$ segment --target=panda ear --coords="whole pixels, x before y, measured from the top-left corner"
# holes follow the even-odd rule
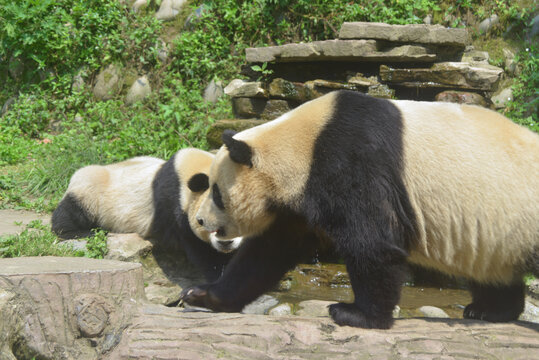
[[[222,137],[223,142],[229,150],[230,157],[234,162],[252,167],[253,165],[251,160],[252,158],[252,150],[250,146],[246,143],[240,140],[237,140],[232,137],[237,133],[231,130],[224,130]]]
[[[188,182],[188,187],[191,191],[196,193],[204,191],[208,189],[209,187],[209,179],[207,174],[201,173],[197,173],[190,178]]]

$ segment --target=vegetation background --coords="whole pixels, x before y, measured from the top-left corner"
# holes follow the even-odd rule
[[[161,0],[150,0],[146,8],[136,13],[120,1],[100,0],[0,0],[0,104],[15,101],[0,119],[0,208],[22,208],[45,212],[51,212],[60,200],[74,171],[88,164],[105,164],[140,155],[149,155],[167,158],[180,148],[191,146],[207,149],[206,132],[214,120],[231,117],[231,106],[225,96],[215,104],[203,102],[202,91],[211,80],[221,80],[225,83],[238,76],[246,47],[335,38],[343,21],[366,21],[396,24],[422,23],[424,17],[431,14],[433,23],[451,27],[469,27],[476,49],[489,51],[492,64],[503,67],[503,47],[510,48],[517,52],[519,75],[513,84],[514,100],[505,111],[510,118],[539,132],[539,49],[537,43],[526,38],[525,31],[538,12],[536,0],[366,0],[350,1],[328,0],[193,0],[174,21],[164,23],[155,19],[154,14]],[[145,101],[128,107],[120,97],[105,101],[96,101],[89,86],[75,91],[71,84],[77,74],[82,75],[87,85],[93,82],[99,70],[112,63],[118,64],[128,74],[148,74],[153,94]],[[42,255],[65,251],[47,227],[37,223],[30,226],[41,231],[0,238],[0,256]],[[473,31],[479,22],[496,12],[501,22],[486,36]],[[97,240],[90,251],[74,254],[101,257],[104,250]],[[170,46],[168,57],[163,61],[158,57],[162,46],[163,38]],[[104,240],[104,235],[98,232],[96,239]]]

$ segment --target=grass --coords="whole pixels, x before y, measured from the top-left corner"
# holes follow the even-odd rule
[[[8,258],[26,256],[39,256],[86,257],[99,259],[103,258],[106,253],[106,233],[101,230],[96,231],[93,237],[87,238],[87,249],[84,251],[74,249],[71,245],[61,242],[55,234],[51,232],[50,226],[43,224],[40,220],[36,220],[29,223],[20,234],[0,236],[0,258]]]

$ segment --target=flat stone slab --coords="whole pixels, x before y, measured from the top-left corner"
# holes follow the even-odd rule
[[[338,326],[328,318],[311,318],[296,316],[270,316],[198,312],[183,312],[179,309],[150,306],[144,306],[123,335],[119,345],[104,359],[302,359],[452,359],[460,358],[489,359],[530,359],[539,357],[539,325],[523,322],[498,324],[476,321],[445,319],[415,319],[397,320],[391,330],[370,330]]]
[[[50,215],[46,214],[39,214],[30,211],[18,210],[4,209],[0,211],[0,236],[6,235],[17,234],[24,230],[24,226],[30,222],[34,220],[41,220],[45,224],[50,223]]]
[[[374,40],[337,40],[331,40],[317,41],[309,43],[287,44],[285,45],[246,49],[246,61],[251,63],[274,62],[297,62],[320,61],[366,61],[370,62],[374,61],[395,62],[433,62],[437,60],[437,55],[429,52],[427,48],[417,45],[405,45],[397,46],[381,49],[381,45]]]
[[[411,24],[407,25],[393,25],[382,23],[358,22],[345,22],[341,27],[339,34],[339,39],[372,39],[403,43],[413,43],[452,46],[463,48],[468,44],[470,40],[469,35],[466,29],[454,28],[446,28],[440,25]]]
[[[446,87],[491,91],[495,88],[503,73],[503,69],[487,64],[481,63],[444,62],[435,64],[428,68],[420,68],[402,69],[392,68],[385,65],[380,65],[380,76],[382,81],[394,84],[411,87],[435,88]]]

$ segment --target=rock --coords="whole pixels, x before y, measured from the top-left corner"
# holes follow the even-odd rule
[[[289,111],[293,108],[289,101],[283,100],[268,100],[265,105],[264,109],[260,115],[261,118],[265,120],[271,120],[275,119],[280,116]]]
[[[245,119],[243,120],[222,120],[218,121],[211,125],[208,131],[207,136],[207,140],[211,148],[217,148],[221,146],[222,142],[221,137],[224,130],[229,129],[237,131],[241,131],[252,127],[260,125],[267,121],[256,119]]]
[[[493,15],[486,19],[481,22],[478,27],[478,30],[480,34],[485,34],[489,32],[493,27],[499,23],[499,19],[498,15],[494,14]]]
[[[360,73],[356,73],[355,75],[350,76],[347,78],[347,82],[355,87],[359,87],[367,89],[368,87],[379,84],[378,80],[376,76],[365,77],[364,75]]]
[[[137,79],[131,86],[127,93],[125,101],[127,105],[131,105],[139,101],[143,100],[151,94],[151,87],[148,80],[147,76],[142,76]]]
[[[287,303],[283,303],[285,304],[280,304],[272,308],[268,311],[268,315],[273,316],[284,316],[291,315],[292,313],[292,306]]]
[[[423,19],[423,23],[427,25],[431,25],[432,23],[432,16],[433,15],[429,14],[424,18]]]
[[[137,0],[133,3],[132,8],[135,13],[139,11],[140,9],[145,8],[148,4],[148,0]]]
[[[397,69],[391,68],[385,65],[380,65],[380,76],[382,81],[409,87],[435,88],[444,87],[455,87],[463,89],[470,89],[491,91],[495,88],[503,73],[503,69],[487,64],[477,63],[444,62],[442,63],[437,63],[428,68]]]
[[[157,281],[149,284],[145,287],[145,291],[146,297],[150,302],[167,306],[178,303],[182,289],[183,288],[179,286],[170,282],[165,279],[161,281]]]
[[[299,303],[298,306],[298,310],[296,311],[296,315],[306,317],[329,317],[329,311],[328,306],[335,303],[334,301],[312,300],[307,300]]]
[[[527,299],[525,302],[525,307],[524,312],[520,315],[519,320],[524,321],[532,322],[535,323],[539,323],[539,306],[537,306],[537,304],[532,303],[532,299]]]
[[[9,110],[12,105],[16,102],[17,97],[13,96],[9,98],[8,98],[4,104],[3,105],[0,111],[0,117],[5,115]]]
[[[315,80],[304,82],[304,86],[308,89],[310,98],[313,99],[319,97],[332,91],[339,90],[357,90],[357,86],[352,83],[348,83],[340,82],[317,79]]]
[[[263,63],[264,62],[294,62],[317,61],[375,61],[398,62],[433,62],[437,59],[437,55],[429,52],[427,48],[417,45],[408,45],[396,46],[385,48],[383,52],[378,50],[379,46],[375,40],[326,40],[307,43],[290,44],[258,48],[246,48],[246,58],[247,62]]]
[[[83,91],[86,85],[83,76],[85,76],[85,71],[81,69],[74,77],[72,82],[72,86],[71,88],[73,92],[79,92]]]
[[[225,88],[223,92],[227,95],[231,97],[267,97],[267,92],[263,87],[261,82],[251,82],[239,79],[232,80]]]
[[[506,48],[503,49],[504,59],[504,64],[506,73],[511,76],[515,76],[516,75],[517,67],[517,63],[515,60],[515,54],[510,50]]]
[[[276,78],[269,84],[268,89],[270,97],[282,99],[293,100],[303,102],[307,101],[311,98],[308,90],[303,84],[295,82],[291,82],[281,78]]]
[[[69,246],[74,250],[76,251],[80,251],[87,252],[87,241],[85,240],[71,239],[70,240],[66,240],[61,242],[61,244],[63,244]]]
[[[379,98],[391,99],[394,98],[395,94],[395,90],[389,88],[387,85],[383,84],[376,84],[378,85],[373,85],[368,88],[368,95]]]
[[[107,244],[108,252],[105,256],[106,259],[126,261],[133,261],[145,257],[151,250],[153,246],[149,241],[145,240],[135,233],[125,234],[118,234],[110,233],[107,237]]]
[[[533,297],[535,299],[539,299],[539,279],[534,279],[530,284],[528,287],[528,292],[532,298]]]
[[[476,321],[441,319],[435,321],[424,319],[398,319],[391,330],[362,329],[336,325],[330,318],[277,317],[223,313],[191,312],[181,313],[177,309],[148,305],[142,307],[132,325],[125,330],[119,344],[103,359],[174,359],[179,357],[189,359],[341,359],[460,359],[464,358],[531,359],[539,347],[539,325],[533,324],[503,323],[499,324]]]
[[[394,309],[393,308],[392,317],[395,318],[399,318],[400,316],[400,310],[401,310],[399,305],[396,305]]]
[[[497,110],[498,109],[504,108],[508,105],[506,104],[513,99],[512,89],[513,88],[509,87],[501,90],[491,97],[491,100]]]
[[[216,81],[212,79],[210,83],[207,86],[204,91],[203,97],[206,102],[215,103],[222,97],[224,93],[223,86],[221,81]]]
[[[440,93],[435,96],[435,101],[457,103],[462,104],[477,105],[485,107],[488,107],[488,104],[484,97],[476,93],[459,91],[447,90],[449,91],[444,91]]]
[[[166,63],[169,57],[169,50],[168,46],[165,41],[164,41],[161,39],[159,39],[158,44],[158,58],[161,62]]]
[[[186,30],[191,30],[200,20],[202,16],[206,11],[207,10],[207,6],[206,4],[202,4],[193,11],[187,18],[185,22],[184,27]]]
[[[260,116],[264,110],[264,109],[268,100],[260,98],[236,97],[232,99],[232,106],[234,115],[238,118],[255,118]]]
[[[426,317],[435,318],[449,318],[449,315],[442,310],[442,309],[432,306],[422,306],[417,310],[421,313]]]
[[[427,44],[442,45],[446,47],[451,46],[462,49],[469,43],[470,39],[466,29],[452,28],[446,28],[440,25],[427,25],[421,24],[399,25],[391,25],[383,23],[357,22],[345,22],[341,27],[339,34],[339,39],[372,39],[403,43],[410,43]]]
[[[0,352],[2,359],[17,358],[77,359],[85,360],[102,358],[103,354],[111,348],[110,338],[115,338],[119,340],[121,333],[130,322],[139,304],[145,300],[142,285],[142,269],[140,265],[115,261],[84,258],[54,257],[22,257],[10,259],[0,259],[0,310],[2,314],[0,318]]]
[[[244,307],[242,311],[243,314],[257,314],[262,315],[266,314],[268,310],[278,304],[278,300],[274,297],[269,295],[262,295],[254,301]]]
[[[488,64],[489,59],[489,55],[488,52],[484,51],[480,51],[473,49],[472,50],[468,50],[463,53],[461,60],[461,62],[477,62],[484,63]]]
[[[163,0],[158,11],[156,12],[155,16],[158,20],[167,21],[173,20],[180,12],[183,7],[187,1],[185,0]]]
[[[539,37],[539,14],[537,14],[530,23],[531,27],[527,35],[528,40],[532,40],[538,37]]]
[[[119,93],[123,84],[123,80],[120,76],[120,69],[116,65],[110,64],[107,68],[103,70],[98,74],[96,84],[94,85],[93,92],[94,96],[99,100],[107,100],[111,99]]]

